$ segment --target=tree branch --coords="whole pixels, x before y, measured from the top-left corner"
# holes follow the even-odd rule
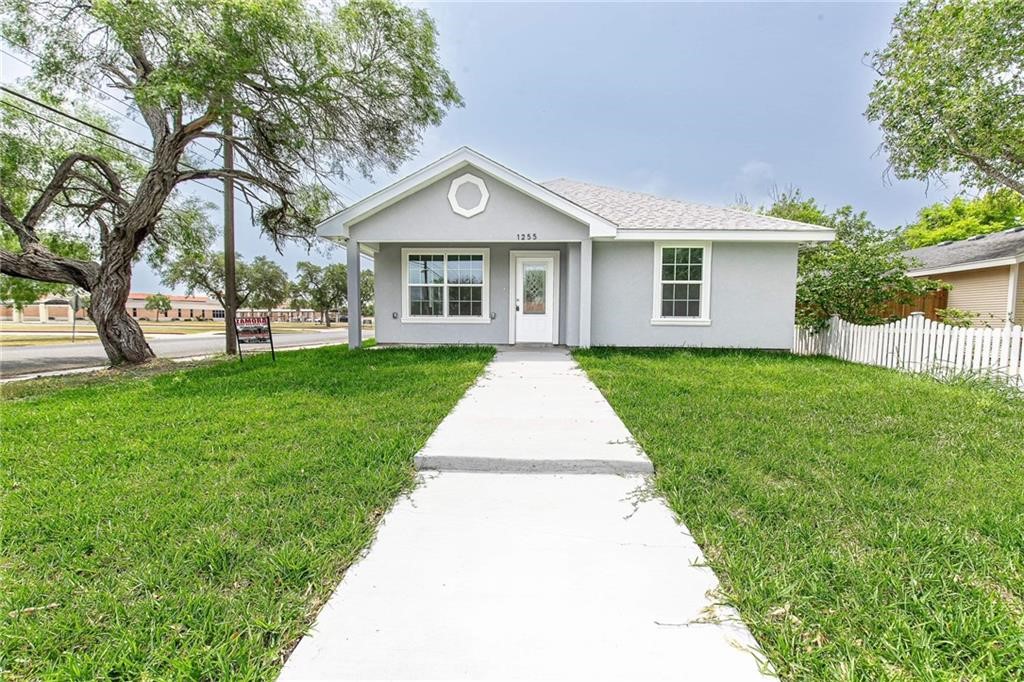
[[[23,223],[13,212],[1,194],[0,197],[0,218],[13,230],[19,241],[23,249],[32,244],[38,244],[39,240],[34,230],[26,227]]]
[[[78,286],[91,292],[99,275],[99,266],[95,263],[57,256],[38,244],[33,244],[20,255],[0,248],[0,273],[7,275],[40,281],[67,284]]]
[[[65,187],[69,179],[75,175],[74,168],[76,164],[85,163],[95,168],[106,180],[109,185],[109,191],[105,191],[104,194],[120,203],[125,204],[121,196],[123,189],[120,181],[113,169],[104,159],[93,155],[81,153],[73,153],[64,159],[58,167],[50,181],[27,213],[22,221],[24,228],[32,232],[34,241],[39,241],[34,235],[34,228],[45,212]]]

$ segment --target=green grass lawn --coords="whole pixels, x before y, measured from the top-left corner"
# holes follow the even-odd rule
[[[0,408],[0,679],[271,679],[344,572],[368,544],[382,512],[415,481],[410,459],[491,358],[491,349],[401,349],[350,351],[336,347],[281,353],[275,366],[268,355],[154,375],[107,376],[60,389],[12,385]]]
[[[945,384],[923,377],[825,359],[752,352],[636,351],[599,349],[575,354],[657,466],[656,487],[691,530],[723,583],[723,601],[736,605],[780,675],[785,679],[1024,680],[1024,397],[979,386]]]

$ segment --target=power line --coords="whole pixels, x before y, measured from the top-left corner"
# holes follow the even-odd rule
[[[4,85],[0,85],[0,91],[14,95],[26,101],[81,124],[99,132],[140,149],[152,155],[154,151],[142,145],[104,128],[96,125],[28,96],[18,92]],[[9,105],[42,120],[74,133],[110,147],[128,155],[145,164],[149,164],[148,160],[142,159],[116,146],[86,135],[78,131],[32,112],[13,105],[11,102],[5,102]],[[223,192],[220,188],[209,185],[200,180],[194,180],[197,184],[217,192]],[[192,170],[202,170],[182,160],[181,164]]]
[[[0,83],[0,90],[53,113],[57,114],[84,126],[137,148],[151,155],[154,154],[154,150],[121,135],[24,94]],[[118,147],[47,118],[36,113],[17,106],[10,102],[0,100],[9,106],[79,136],[104,145],[127,155],[144,164],[149,162]],[[354,202],[358,201],[353,190],[337,181],[333,190]],[[207,184],[200,180],[192,180],[198,184],[223,196],[225,190]],[[0,51],[28,66],[32,65],[0,47]],[[134,123],[141,126],[138,122],[100,102],[106,108]],[[202,170],[185,161],[178,162],[192,170]],[[101,92],[95,85],[85,83]],[[212,162],[215,160],[203,158],[204,161]],[[38,59],[38,55],[26,50]],[[206,146],[199,146],[210,151]]]
[[[101,139],[86,134],[80,131],[53,120],[47,118],[37,113],[21,107],[9,101],[0,99],[0,103],[26,114],[30,115],[40,120],[51,124],[79,136],[93,141],[127,155],[142,163],[149,163],[149,161],[141,158],[114,145]]]
[[[358,196],[354,189],[345,185],[340,180],[333,183],[335,192],[353,203],[359,201]],[[98,98],[86,95],[86,97],[115,114],[139,127],[146,128],[142,123],[115,109]],[[205,161],[213,164],[220,155],[219,152],[193,139],[191,143],[210,153],[212,157],[208,158],[198,155]],[[75,79],[99,93],[104,97],[113,97],[101,88],[77,75]],[[33,64],[1,47],[0,52],[15,59],[24,65],[32,68]],[[17,49],[21,50],[37,59],[41,59],[40,55],[23,46],[18,46]],[[119,138],[150,153],[153,152],[149,149],[132,141]],[[210,187],[199,181],[195,181],[204,186],[219,192],[223,190]],[[106,130],[99,131],[117,138],[118,136]],[[56,109],[56,113],[72,118],[62,111]],[[187,167],[197,170],[189,163],[181,162]],[[80,122],[95,128],[92,124],[81,121]],[[20,93],[11,92],[18,96],[24,98]],[[35,102],[43,106],[48,106],[39,102]]]
[[[78,123],[140,149],[148,153],[152,154],[153,150],[118,134],[73,115],[65,112],[50,105],[28,96],[21,93],[4,85],[0,85],[0,91],[7,93],[57,114],[61,115]]]
[[[107,104],[97,97],[88,95],[82,90],[82,94],[114,114],[126,120],[135,125],[148,130],[147,126],[129,116],[124,112],[116,109]],[[104,97],[113,97],[112,95],[96,85],[89,82],[80,76],[76,76],[76,79],[92,90],[94,90]],[[210,158],[203,159],[212,163],[219,155],[218,151],[207,146],[198,141],[193,141],[191,144],[198,146],[211,154]],[[4,49],[0,48],[0,52],[16,60],[22,64],[31,68],[35,65]],[[17,48],[31,55],[37,59],[41,58],[38,54],[24,47]]]

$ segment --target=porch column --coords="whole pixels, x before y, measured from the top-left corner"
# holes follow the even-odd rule
[[[590,347],[591,335],[591,294],[592,272],[592,247],[593,243],[591,239],[583,239],[580,245],[580,290],[579,313],[580,320],[579,345],[582,349]]]
[[[347,257],[348,297],[348,344],[350,349],[355,349],[361,347],[360,262],[360,252],[358,242],[350,238],[346,246]]]

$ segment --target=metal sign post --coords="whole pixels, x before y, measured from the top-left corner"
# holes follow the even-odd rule
[[[242,346],[253,344],[264,345],[269,343],[272,361],[276,362],[276,356],[272,334],[271,319],[269,315],[265,317],[246,317],[234,319],[235,336],[237,340],[239,360],[243,361]]]
[[[78,292],[76,291],[73,296],[72,313],[72,335],[71,342],[75,343],[77,314],[80,308],[80,298]]]

